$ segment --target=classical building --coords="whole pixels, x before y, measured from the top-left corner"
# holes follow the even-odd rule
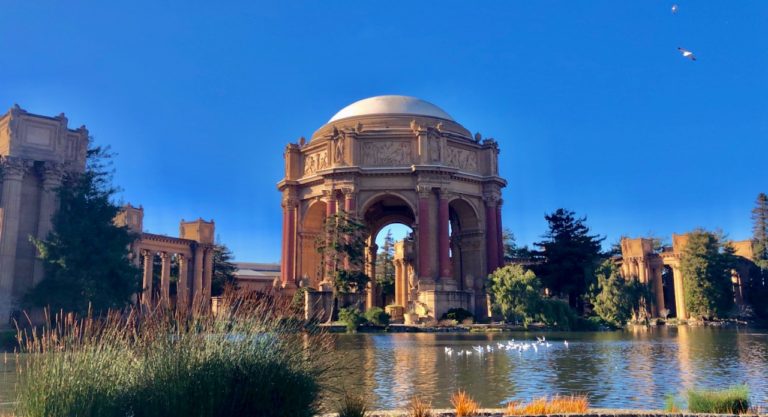
[[[648,313],[657,317],[661,316],[662,310],[667,310],[669,317],[684,319],[688,318],[685,302],[685,281],[680,269],[680,260],[689,238],[687,234],[672,234],[672,247],[654,248],[654,240],[646,238],[622,238],[621,243],[622,257],[618,260],[621,264],[622,274],[626,278],[637,279],[650,287],[653,299],[649,300]],[[753,264],[752,242],[747,240],[730,242],[739,260],[737,267],[732,271],[732,280],[734,287],[734,301],[739,308],[744,305],[743,283],[748,282]]]
[[[115,219],[115,224],[127,227],[139,237],[131,244],[129,256],[137,267],[142,269],[142,283],[141,304],[154,305],[158,302],[177,307],[190,307],[193,302],[207,305],[210,299],[213,268],[215,226],[213,220],[205,221],[201,219],[190,221],[181,220],[179,228],[179,238],[143,232],[143,221],[144,211],[142,207],[136,207],[126,204]],[[155,287],[154,278],[154,266],[158,258],[160,262],[159,287]],[[176,276],[171,277],[172,263],[176,265]],[[170,288],[173,280],[176,288]]]
[[[0,118],[0,327],[9,326],[12,313],[18,309],[21,297],[43,278],[43,268],[30,237],[45,238],[51,229],[51,217],[58,207],[56,189],[67,171],[80,172],[84,171],[89,138],[88,132],[84,126],[74,130],[69,128],[67,119],[64,114],[54,117],[31,114],[16,105]]]
[[[500,266],[502,258],[501,191],[507,182],[498,175],[498,144],[492,139],[483,139],[479,133],[474,135],[437,106],[417,98],[401,96],[378,96],[358,101],[339,111],[307,141],[303,138],[285,148],[285,178],[279,182],[278,189],[282,192],[283,224],[281,288],[289,293],[300,285],[306,285],[321,292],[328,292],[331,278],[321,269],[315,242],[326,217],[344,211],[365,224],[368,234],[367,274],[375,277],[376,259],[375,235],[384,227],[393,223],[403,223],[413,229],[412,256],[398,268],[400,276],[396,286],[397,299],[407,311],[421,310],[426,317],[438,318],[452,307],[466,308],[479,316],[487,315],[486,278],[489,272]],[[376,285],[367,288],[367,307],[379,303]]]
[[[237,268],[234,274],[236,281],[239,290],[245,293],[264,293],[272,291],[276,283],[279,283],[281,274],[280,268],[280,264],[268,263],[234,262]]]

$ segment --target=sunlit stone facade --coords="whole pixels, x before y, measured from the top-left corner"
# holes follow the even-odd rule
[[[283,196],[283,238],[281,272],[281,287],[288,293],[301,284],[323,292],[329,289],[330,278],[321,268],[315,244],[325,218],[342,210],[364,222],[369,233],[367,270],[368,276],[375,276],[376,258],[375,236],[385,226],[395,223],[406,224],[414,230],[411,268],[403,266],[396,287],[397,300],[408,311],[420,311],[424,317],[438,318],[451,307],[463,307],[480,316],[487,316],[486,275],[499,266],[502,260],[501,191],[507,182],[498,175],[498,146],[495,140],[472,134],[445,112],[432,104],[412,97],[396,96],[381,96],[359,101],[341,110],[306,141],[303,137],[298,142],[287,145],[285,152],[285,178],[277,185]],[[367,307],[380,303],[376,285],[367,288]]]

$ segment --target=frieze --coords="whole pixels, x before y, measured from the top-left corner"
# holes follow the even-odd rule
[[[477,157],[476,152],[453,147],[447,147],[445,158],[445,164],[465,171],[477,171]]]
[[[362,144],[363,164],[369,166],[402,166],[412,164],[411,155],[411,143],[404,141],[371,141]]]
[[[329,168],[329,164],[328,153],[326,149],[321,151],[317,152],[306,155],[304,161],[304,174],[306,175],[313,174],[321,170]]]

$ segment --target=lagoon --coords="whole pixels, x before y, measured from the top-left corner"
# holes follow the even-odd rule
[[[413,394],[430,398],[434,407],[450,407],[449,396],[458,389],[464,389],[485,407],[498,407],[511,400],[525,400],[544,395],[582,393],[588,395],[594,408],[662,409],[665,395],[693,387],[717,388],[743,382],[750,386],[753,403],[768,407],[768,331],[762,330],[697,327],[661,327],[608,332],[519,332],[497,333],[413,333],[336,335],[336,346],[347,368],[344,384],[350,391],[366,394],[374,409],[402,408]],[[0,411],[10,409],[16,377],[13,355],[8,353],[8,361],[0,360]],[[522,352],[503,350],[494,347],[512,340],[533,341],[543,336],[552,346]],[[478,354],[473,346],[493,346],[495,351]],[[335,402],[332,393],[324,402],[328,408]],[[472,355],[457,355],[458,350],[472,350]],[[446,346],[454,350],[450,355],[445,352]]]

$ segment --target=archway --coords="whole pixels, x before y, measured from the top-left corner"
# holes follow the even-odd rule
[[[364,206],[363,219],[369,230],[368,247],[366,270],[371,282],[368,300],[368,306],[384,307],[389,304],[398,304],[407,309],[414,300],[410,299],[408,290],[416,284],[411,282],[414,260],[412,255],[413,247],[413,232],[416,219],[415,214],[411,206],[405,198],[399,195],[391,194],[385,194],[372,197]],[[394,229],[399,239],[392,238],[391,247],[385,247],[384,241],[386,232]],[[380,286],[387,280],[382,278],[391,278],[391,285]]]
[[[669,311],[668,317],[677,317],[675,292],[674,283],[674,275],[673,268],[668,265],[664,265],[663,268],[661,277],[663,290],[664,304],[665,308]]]
[[[327,212],[327,206],[325,202],[321,201],[315,201],[307,208],[306,212],[302,217],[301,231],[298,235],[298,244],[300,248],[297,259],[298,266],[298,275],[302,281],[301,285],[316,289],[323,278],[321,268],[320,255],[316,248],[316,242],[322,231]]]

